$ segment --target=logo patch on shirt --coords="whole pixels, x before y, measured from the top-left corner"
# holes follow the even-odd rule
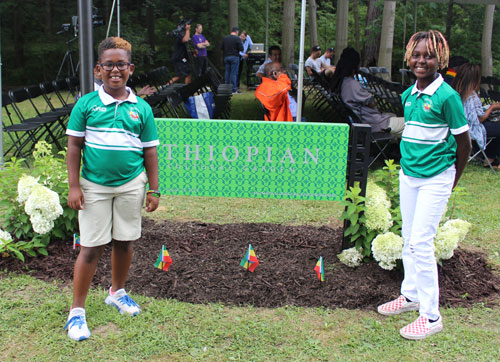
[[[139,118],[139,113],[134,109],[132,110],[130,110],[129,115],[132,120],[138,120]]]
[[[106,107],[102,107],[95,105],[97,106],[93,106],[91,109],[92,112],[106,112],[107,110],[107,108]]]
[[[411,101],[407,101],[405,104],[405,107],[407,107],[411,106],[412,102]]]
[[[432,103],[431,99],[425,99],[424,102],[423,107],[425,112],[429,112],[430,111],[432,107]]]

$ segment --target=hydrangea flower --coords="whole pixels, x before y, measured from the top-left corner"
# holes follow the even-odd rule
[[[363,258],[361,251],[360,251],[355,247],[354,247],[347,249],[343,250],[340,254],[337,255],[340,261],[344,264],[348,266],[353,268],[359,266]]]
[[[380,187],[373,182],[368,182],[367,187],[366,205],[365,203],[366,210],[365,212],[366,220],[365,224],[368,229],[384,232],[388,231],[393,224],[392,217],[389,210],[391,205],[386,193],[385,190]]]
[[[35,185],[32,189],[32,191],[25,204],[25,211],[30,218],[34,231],[40,234],[44,234],[50,231],[54,226],[53,221],[63,213],[63,208],[61,207],[58,194],[44,186],[40,185]]]
[[[387,270],[392,270],[396,265],[396,261],[402,258],[403,239],[402,237],[391,232],[388,232],[383,234],[379,234],[372,242],[372,246],[371,246],[374,259],[378,262],[380,267]]]
[[[17,201],[22,204],[22,203],[27,202],[26,201],[30,195],[34,186],[39,184],[38,183],[39,178],[35,178],[31,176],[27,175],[24,175],[19,179],[18,184],[18,194]]]
[[[12,236],[6,231],[3,231],[1,228],[0,231],[0,246],[4,244],[4,243],[12,240]]]
[[[35,145],[35,149],[33,152],[33,157],[36,159],[42,158],[48,155],[52,155],[52,145],[45,141],[40,141]]]
[[[469,222],[463,220],[457,219],[453,219],[446,222],[445,224],[438,228],[437,234],[435,240],[435,256],[437,260],[445,260],[450,259],[453,255],[454,251],[457,247],[459,242],[463,241],[463,240],[470,229],[471,225]]]

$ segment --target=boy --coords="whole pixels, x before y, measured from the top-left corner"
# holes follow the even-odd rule
[[[407,89],[402,96],[406,124],[402,136],[401,147],[400,192],[400,204],[402,219],[402,234],[404,242],[402,257],[404,269],[404,276],[399,297],[378,307],[378,313],[385,315],[396,315],[408,311],[419,310],[419,316],[415,321],[400,329],[400,335],[406,339],[419,340],[439,332],[444,328],[439,309],[439,293],[438,272],[434,252],[434,238],[452,190],[456,185],[466,165],[471,149],[468,127],[460,97],[443,79],[438,70],[447,67],[449,52],[447,41],[439,31],[432,30],[414,34],[407,45],[405,59],[417,79],[415,85]]]
[[[105,302],[117,308],[121,314],[137,315],[141,309],[125,292],[124,287],[133,254],[133,242],[141,236],[141,210],[144,200],[146,183],[150,182],[146,200],[146,212],[153,212],[159,205],[157,146],[159,142],[151,108],[145,101],[135,96],[126,84],[134,69],[131,59],[131,45],[122,38],[112,37],[102,41],[98,49],[99,63],[94,70],[104,83],[101,88],[80,98],[72,111],[67,130],[68,140],[67,165],[69,186],[68,206],[79,211],[79,219],[81,250],[75,263],[73,303],[65,326],[71,339],[82,340],[89,338],[91,334],[87,326],[84,307],[87,294],[99,259],[108,243],[112,240],[112,284]],[[82,180],[79,181],[80,161],[83,152]]]

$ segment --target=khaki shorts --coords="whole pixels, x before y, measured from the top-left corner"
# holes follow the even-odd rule
[[[84,197],[84,201],[83,210],[79,211],[80,242],[82,246],[89,247],[94,247],[104,245],[110,242],[112,239],[120,241],[130,241],[137,240],[141,235],[141,212],[145,196],[145,186],[147,182],[147,177],[144,171],[139,176],[123,185],[116,187],[109,187],[93,183],[82,178],[80,184]]]

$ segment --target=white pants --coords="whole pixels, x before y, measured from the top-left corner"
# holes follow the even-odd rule
[[[432,320],[439,319],[439,290],[437,266],[434,254],[434,240],[441,218],[451,194],[456,171],[454,165],[442,173],[430,178],[417,178],[405,175],[401,168],[400,173],[400,204],[402,216],[402,234],[404,241],[402,256],[404,268],[404,278],[400,293],[412,301],[420,302],[420,315]]]

